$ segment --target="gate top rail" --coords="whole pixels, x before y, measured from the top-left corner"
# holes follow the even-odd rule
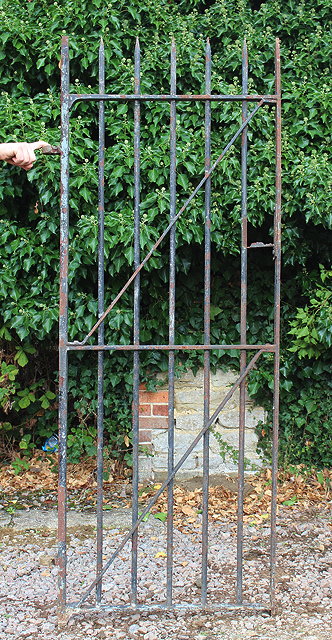
[[[165,101],[163,102],[172,101],[217,101],[228,102],[237,101],[258,102],[262,100],[267,103],[276,103],[278,98],[276,94],[195,94],[106,94],[70,94],[69,101],[69,109],[78,101]]]

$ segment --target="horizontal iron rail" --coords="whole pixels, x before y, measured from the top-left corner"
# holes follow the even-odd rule
[[[251,95],[243,94],[238,95],[208,94],[122,94],[101,94],[69,94],[69,108],[79,101],[166,101],[203,101],[224,102],[239,101],[258,102],[262,100],[266,103],[275,104],[277,101],[277,94],[265,95],[255,94]]]
[[[160,350],[168,351],[179,350],[177,351],[186,350],[256,350],[260,350],[266,352],[275,352],[275,345],[271,344],[259,345],[236,345],[232,344],[210,345],[178,345],[174,344],[162,345],[144,345],[140,344],[120,345],[84,345],[72,343],[68,343],[67,347],[68,351],[82,350],[93,351],[137,351]]]
[[[67,609],[70,610],[70,615],[77,613],[81,614],[85,612],[98,612],[102,611],[107,612],[120,611],[124,612],[137,611],[164,611],[170,609],[177,611],[197,611],[202,609],[201,603],[174,603],[170,606],[166,603],[159,603],[147,605],[140,604],[116,605],[102,605],[94,606],[88,605],[78,609],[76,604],[67,603]],[[237,611],[249,609],[249,610],[269,612],[271,611],[271,605],[260,603],[217,603],[204,604],[204,611],[231,610],[237,610]]]
[[[267,248],[276,246],[273,244],[275,243],[267,243],[259,242],[256,242],[252,243],[246,247],[245,247],[246,249],[261,248]]]
[[[260,100],[230,140],[208,171],[206,171],[204,176],[195,187],[191,194],[171,221],[142,261],[127,281],[126,283],[89,332],[81,342],[77,341],[77,344],[84,345],[91,336],[104,320],[130,285],[132,283],[158,247],[173,227],[182,214],[201,188],[207,181],[213,172],[242,132],[247,126],[262,105],[264,105],[264,100]]]
[[[173,479],[178,471],[204,435],[216,420],[222,410],[251,370],[252,370],[263,351],[262,349],[254,355],[241,374],[230,389],[222,401],[187,449],[181,458],[174,467],[172,471],[159,489],[141,513],[129,532],[125,535],[123,539],[104,566],[99,575],[91,584],[81,597],[76,606],[80,606],[84,602],[91,592],[96,586],[115,559],[130,539],[152,507]]]

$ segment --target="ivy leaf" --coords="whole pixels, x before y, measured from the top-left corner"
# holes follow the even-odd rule
[[[161,520],[163,522],[165,522],[167,519],[167,513],[163,512],[158,512],[160,513],[155,513],[153,514],[154,518]]]
[[[24,350],[23,349],[19,349],[16,353],[14,357],[14,360],[17,361],[18,364],[23,367],[28,363],[28,358]]]
[[[21,398],[18,403],[21,409],[26,408],[32,403],[29,396],[25,396]]]
[[[223,312],[221,308],[217,306],[211,305],[210,308],[210,316],[212,320],[214,320],[216,316]]]
[[[297,495],[295,495],[290,499],[282,502],[283,505],[288,506],[292,506],[298,502],[298,498]]]

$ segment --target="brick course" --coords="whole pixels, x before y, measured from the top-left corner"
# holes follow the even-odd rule
[[[139,393],[140,403],[144,404],[149,403],[157,404],[160,403],[168,403],[168,391],[159,391],[151,392],[144,390],[140,390]]]
[[[147,428],[152,429],[167,429],[168,427],[168,418],[166,417],[154,416],[150,416],[148,417],[144,416],[139,418],[139,429],[145,429]]]
[[[152,406],[149,402],[149,404],[140,404],[139,407],[139,415],[141,416],[145,416],[143,415],[150,416],[151,414],[151,410]]]
[[[152,404],[152,412],[153,416],[168,416],[168,404]]]
[[[139,443],[142,444],[151,443],[151,435],[152,433],[151,429],[139,429]]]
[[[141,383],[139,393],[139,442],[151,442],[151,429],[168,429],[168,390],[158,390],[154,392],[147,391],[145,385]],[[149,435],[150,440],[144,440],[141,438],[148,438]]]

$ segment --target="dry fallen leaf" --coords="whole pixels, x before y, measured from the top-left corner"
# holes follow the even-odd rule
[[[29,492],[29,499],[24,495],[24,505],[31,506],[30,499],[36,501],[36,492],[51,493],[52,499],[43,503],[55,506],[57,477],[56,468],[58,455],[38,452],[30,459],[30,469],[24,473],[15,476],[14,470],[9,464],[0,468],[0,487],[7,500],[18,497],[14,493]],[[307,508],[315,504],[329,505],[331,497],[332,470],[325,469],[323,473],[324,483],[318,482],[315,474],[308,476],[303,468],[299,466],[298,475],[280,471],[278,484],[277,509],[297,509],[301,506]],[[266,525],[269,519],[271,499],[271,470],[267,469],[258,476],[245,478],[253,488],[249,495],[244,495],[244,522],[256,522],[261,526]],[[92,458],[81,463],[68,465],[68,485],[70,499],[79,506],[88,506],[95,507],[96,497],[96,485],[95,478],[96,460]],[[197,528],[201,526],[198,514],[202,511],[202,490],[200,486],[190,490],[175,484],[173,493],[174,497],[174,526],[185,531],[187,525],[193,526],[197,522]],[[224,520],[235,521],[237,517],[237,494],[225,488],[224,484],[217,486],[209,486],[209,518],[215,522]],[[130,509],[131,503],[127,496],[127,487],[130,492],[130,482],[127,469],[118,467],[114,463],[110,480],[105,488],[105,502],[112,505],[113,509],[126,507]],[[150,511],[154,513],[166,513],[168,509],[167,498],[167,490],[164,491]],[[145,506],[162,485],[156,484],[152,487],[142,486],[140,496]],[[126,489],[118,502],[114,496],[119,495],[119,488],[125,483]],[[282,503],[291,501],[296,494],[296,503],[286,506]],[[23,504],[21,496],[18,501]],[[38,473],[33,472],[38,467]]]
[[[187,505],[183,505],[181,509],[184,514],[191,516],[195,515],[196,517],[196,514],[193,508]]]

